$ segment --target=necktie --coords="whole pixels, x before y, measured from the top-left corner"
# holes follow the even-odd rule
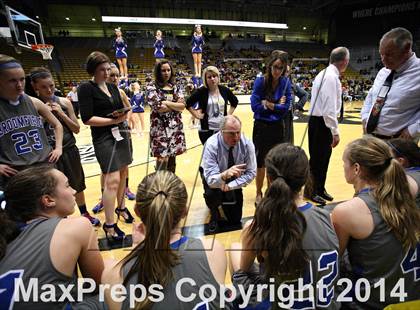
[[[380,90],[375,103],[374,104],[370,114],[369,117],[366,128],[367,133],[372,133],[375,129],[377,127],[380,114],[381,111],[385,103],[387,95],[392,85],[393,78],[396,70],[392,70],[390,74],[389,74]]]
[[[233,147],[231,147],[229,148],[228,159],[228,169],[234,165],[235,164],[233,154]]]
[[[232,167],[234,165],[235,165],[233,154],[233,147],[231,147],[229,148],[228,157],[228,169]],[[227,178],[226,183],[228,183],[236,179],[236,177],[232,177],[228,179]]]

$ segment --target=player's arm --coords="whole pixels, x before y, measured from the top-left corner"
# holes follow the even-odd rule
[[[60,102],[67,107],[68,115],[62,110],[60,106],[56,103],[52,106],[52,110],[57,112],[59,116],[61,119],[72,132],[77,134],[80,130],[80,126],[75,114],[73,107],[71,103],[68,99],[64,98],[59,98]]]
[[[245,272],[249,270],[253,264],[255,260],[256,256],[256,252],[254,243],[253,242],[252,237],[249,232],[250,232],[250,225],[246,226],[248,227],[245,227],[242,233],[241,240],[241,245],[242,249],[240,263],[240,269]]]
[[[176,89],[176,93],[177,101],[175,102],[168,101],[164,101],[164,102],[168,108],[174,111],[181,112],[185,109],[185,105],[186,105],[184,96],[183,95],[182,91],[181,91],[178,89]]]
[[[339,244],[339,254],[342,255],[347,247],[351,234],[351,221],[347,219],[352,218],[351,209],[348,205],[350,202],[345,202],[337,205],[334,209],[331,214],[331,219],[333,223],[334,228],[338,238]]]
[[[101,283],[105,285],[105,289],[104,295],[107,307],[111,310],[121,310],[121,302],[116,301],[112,298],[111,294],[111,290],[113,286],[117,285],[121,285],[123,282],[123,278],[121,275],[121,270],[120,266],[121,266],[118,262],[106,261],[105,264],[105,268],[102,274]],[[106,287],[109,284],[109,288]]]
[[[63,128],[60,122],[52,113],[43,102],[38,99],[34,97],[30,97],[34,106],[37,110],[40,116],[41,116],[52,126],[54,130],[55,142],[55,149],[50,153],[49,158],[49,162],[57,162],[62,153]]]

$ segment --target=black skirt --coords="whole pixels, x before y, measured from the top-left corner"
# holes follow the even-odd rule
[[[115,139],[110,131],[98,138],[93,141],[94,151],[95,149],[95,154],[103,174],[106,174],[117,171],[124,167],[132,163],[131,137],[128,126],[124,123],[119,125],[120,134],[123,138],[122,140],[118,141]]]
[[[264,167],[264,161],[267,154],[275,145],[285,142],[284,131],[284,121],[282,120],[274,122],[270,122],[258,120],[255,120],[253,130],[253,143],[254,143],[257,161],[257,167],[260,168]]]

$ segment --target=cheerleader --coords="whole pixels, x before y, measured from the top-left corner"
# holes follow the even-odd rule
[[[163,50],[164,46],[165,48],[164,43],[162,38],[162,34],[161,30],[157,30],[156,33],[156,40],[154,44],[155,51],[154,52],[154,56],[156,60],[156,62],[161,61],[159,60],[165,57],[165,55]]]
[[[127,60],[128,55],[127,54],[127,43],[123,36],[122,37],[122,32],[120,27],[119,27],[115,29],[115,34],[116,36],[113,43],[113,47],[115,51],[115,56],[117,60],[120,72],[121,72],[121,78],[124,79],[128,77]]]
[[[198,80],[200,78],[201,74],[201,68],[202,52],[202,48],[204,44],[204,39],[202,34],[201,25],[195,25],[193,37],[192,35],[192,54],[194,62],[195,76]]]
[[[131,118],[130,121],[129,127],[135,130],[138,135],[142,136],[145,128],[144,121],[144,103],[145,99],[144,94],[140,89],[140,84],[137,82],[135,82],[131,84],[132,86],[133,94],[131,98],[132,113],[133,113]],[[139,119],[140,121],[141,130],[139,130]]]

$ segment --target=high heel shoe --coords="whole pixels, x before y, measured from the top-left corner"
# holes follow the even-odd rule
[[[128,208],[124,208],[124,209],[118,207],[115,209],[115,213],[116,213],[119,220],[120,214],[126,223],[133,223],[134,219],[130,212],[129,212]]]
[[[122,241],[125,237],[125,233],[121,230],[119,228],[116,223],[112,224],[108,224],[104,223],[103,225],[103,229],[105,233],[106,237],[108,241],[111,241],[110,238],[114,241]],[[114,230],[114,234],[110,234],[107,229],[112,229]]]

